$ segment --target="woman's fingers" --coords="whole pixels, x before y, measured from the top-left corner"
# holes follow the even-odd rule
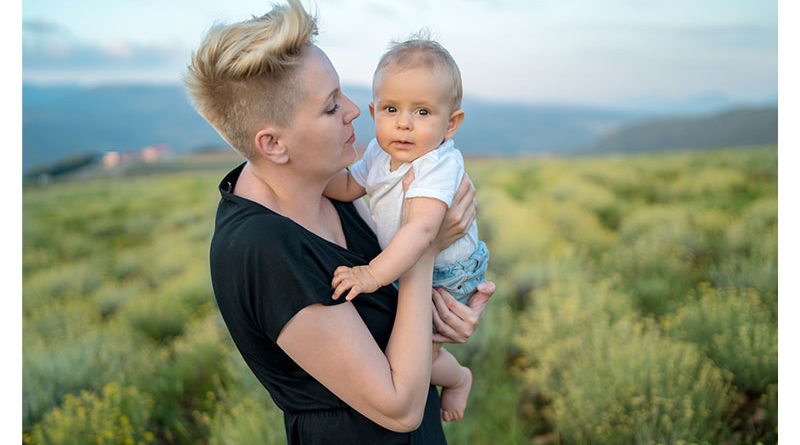
[[[448,292],[443,290],[441,294],[444,303],[449,310],[454,316],[453,321],[460,323],[455,327],[459,327],[462,329],[461,333],[468,336],[471,335],[472,331],[477,324],[477,316],[470,307],[458,301]]]
[[[452,215],[459,218],[456,222],[463,233],[465,235],[475,218],[476,210],[475,195],[476,191],[474,187],[466,174],[465,174],[460,185],[451,207],[453,210]]]
[[[468,302],[468,305],[472,311],[476,316],[478,320],[481,318],[487,303],[496,290],[495,282],[489,281],[478,284],[476,292],[473,294]]]
[[[458,188],[454,197],[454,202],[456,205],[464,202],[468,202],[472,200],[475,196],[476,191],[470,179],[466,173],[463,176]]]
[[[457,343],[463,343],[473,334],[484,312],[486,305],[496,289],[494,282],[483,282],[478,285],[476,291],[471,297],[467,305],[460,303],[444,289],[434,289],[433,296],[433,319],[438,332],[433,335],[434,341]]]
[[[465,330],[464,322],[456,315],[450,309],[445,299],[445,295],[452,297],[444,289],[434,289],[433,296],[433,303],[438,314],[438,318],[441,324],[436,326],[439,333],[444,336],[449,338],[450,342],[463,343],[469,335],[464,335]]]
[[[410,185],[414,180],[415,179],[415,175],[413,166],[412,166],[404,177],[402,181],[402,186],[404,194],[408,189]]]

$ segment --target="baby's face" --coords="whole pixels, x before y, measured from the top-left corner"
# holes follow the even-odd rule
[[[452,112],[448,103],[447,90],[449,84],[445,76],[437,76],[436,72],[424,67],[417,67],[400,71],[384,70],[376,75],[373,101],[370,105],[370,111],[374,118],[376,137],[379,144],[396,162],[410,162],[435,149],[444,141]]]

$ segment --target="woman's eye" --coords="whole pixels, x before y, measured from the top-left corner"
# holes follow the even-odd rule
[[[337,112],[339,108],[339,104],[334,103],[333,107],[330,109],[326,111],[326,114],[332,115],[336,113],[336,110]]]

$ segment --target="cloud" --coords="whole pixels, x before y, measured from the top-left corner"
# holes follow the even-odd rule
[[[28,69],[92,68],[157,67],[171,65],[188,57],[188,50],[177,44],[169,43],[159,43],[141,44],[118,40],[107,42],[86,42],[75,39],[68,29],[56,23],[42,20],[31,20],[23,23],[23,73]]]
[[[23,81],[47,82],[51,81],[87,83],[93,83],[138,77],[156,79],[178,79],[180,73],[188,60],[190,51],[178,44],[166,42],[142,44],[123,40],[115,40],[106,42],[94,41],[80,41],[65,27],[57,23],[44,20],[31,20],[23,22],[23,38],[22,67]]]
[[[24,34],[45,36],[63,34],[68,33],[67,29],[57,23],[42,19],[33,19],[29,20],[24,20],[22,25]]]

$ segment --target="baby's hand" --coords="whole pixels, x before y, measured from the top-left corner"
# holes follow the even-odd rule
[[[350,301],[360,293],[372,293],[381,286],[369,271],[369,266],[356,266],[352,268],[344,266],[340,266],[335,270],[331,286],[335,288],[333,299],[338,299],[348,288],[351,291],[346,295],[346,300]]]

